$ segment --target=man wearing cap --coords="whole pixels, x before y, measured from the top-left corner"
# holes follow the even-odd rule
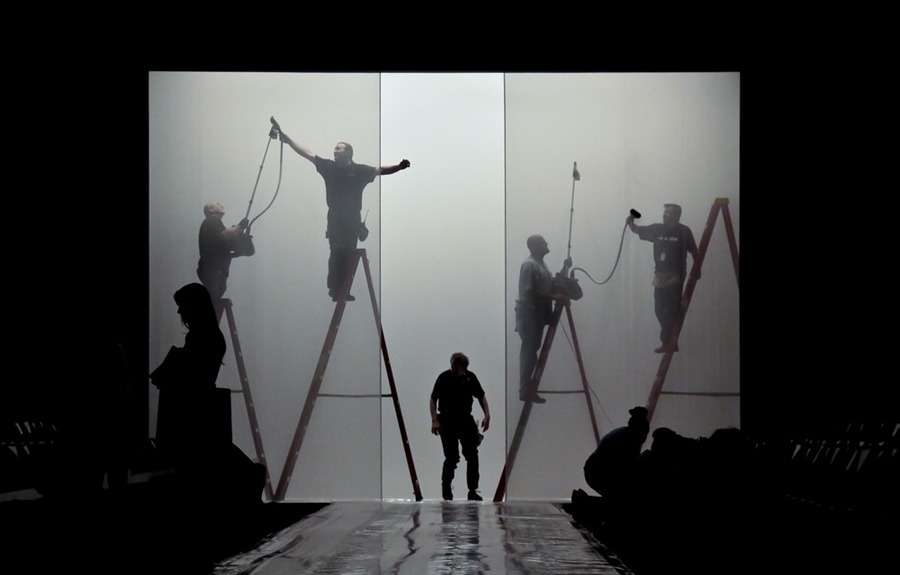
[[[207,288],[214,302],[222,298],[226,290],[231,261],[234,256],[234,242],[248,223],[246,219],[242,220],[240,224],[226,228],[222,220],[225,212],[222,204],[213,202],[205,205],[203,210],[205,218],[200,227],[199,234],[199,252],[200,256],[197,269],[197,274],[203,286]]]

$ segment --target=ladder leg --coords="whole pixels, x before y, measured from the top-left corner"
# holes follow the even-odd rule
[[[254,404],[251,394],[249,382],[244,362],[233,312],[231,299],[221,299],[227,318],[233,347],[242,387],[242,391],[247,409],[250,427],[258,462],[265,467],[265,490],[268,498],[273,500],[273,494],[268,467]]]
[[[311,416],[324,376],[346,305],[346,297],[353,279],[353,275],[349,274],[336,304],[331,322],[307,396],[288,454],[274,497],[277,502],[284,499]],[[351,259],[351,264],[355,270],[359,260],[359,255],[357,251]]]
[[[363,249],[361,255],[364,265],[371,302],[381,345],[381,349],[387,375],[399,428],[416,501],[422,501],[422,496],[407,433],[400,406],[397,390],[384,334],[369,263]]]
[[[736,278],[739,287],[739,256],[733,224],[730,214],[730,211],[727,204],[722,207],[723,219],[725,226]]]
[[[596,442],[599,443],[600,437],[597,423],[590,394],[590,388],[588,383],[575,327],[569,303],[565,305],[569,325],[572,336],[577,362],[579,369],[589,413]]]
[[[543,342],[538,362],[535,368],[532,380],[532,387],[533,393],[528,395],[523,407],[507,456],[494,497],[493,502],[502,502],[505,496],[507,481],[515,462],[520,444],[533,406],[532,395],[537,392],[546,362],[556,333],[563,306],[557,303]]]

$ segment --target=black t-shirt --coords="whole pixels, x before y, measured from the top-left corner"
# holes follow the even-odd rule
[[[435,403],[439,412],[443,416],[452,418],[465,417],[471,415],[472,411],[473,400],[483,398],[485,393],[476,375],[470,371],[458,376],[448,369],[440,374],[436,380],[430,397]]]
[[[376,171],[374,167],[363,164],[352,163],[346,166],[339,166],[332,160],[316,156],[314,161],[317,171],[323,178],[326,188],[326,202],[329,209],[344,213],[354,213],[358,215],[362,207],[362,193],[365,187],[375,179]]]
[[[691,229],[680,223],[669,229],[660,223],[650,225],[638,227],[638,234],[640,239],[652,242],[654,246],[654,253],[655,271],[659,273],[678,273],[682,278],[686,277],[687,261],[686,253],[696,254],[697,248]]]
[[[207,216],[202,223],[199,232],[199,268],[217,269],[228,272],[232,258],[232,242],[222,234],[226,229],[221,219],[216,216]]]

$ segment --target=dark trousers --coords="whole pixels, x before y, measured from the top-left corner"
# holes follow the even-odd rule
[[[654,293],[655,313],[660,325],[660,340],[663,345],[667,345],[671,343],[674,332],[674,327],[682,312],[682,307],[681,303],[683,288],[683,283],[674,283],[673,285],[655,288]]]
[[[328,265],[327,287],[331,296],[336,297],[340,292],[348,275],[354,271],[349,269],[349,263],[357,247],[359,236],[360,216],[359,211],[347,211],[343,209],[328,209],[326,235],[329,243],[330,253]]]
[[[350,261],[355,252],[355,248],[351,248],[337,247],[332,244],[328,264],[328,269],[327,286],[330,295],[337,296],[342,288],[346,279],[352,272],[349,268]]]
[[[545,323],[525,313],[521,319],[518,331],[521,341],[519,364],[520,373],[519,388],[520,395],[531,391],[532,382],[544,333]]]
[[[442,414],[438,416],[441,424],[440,435],[444,457],[441,480],[444,488],[449,490],[455,475],[455,470],[460,460],[460,446],[466,462],[466,478],[467,486],[470,491],[477,490],[480,479],[478,449],[478,429],[474,418],[470,415],[463,418],[448,418]]]
[[[358,213],[356,220],[347,221],[334,217],[329,212],[329,226],[326,234],[329,242],[330,252],[328,266],[327,287],[331,296],[337,296],[342,288],[347,277],[355,271],[350,269],[350,261],[356,250],[358,242]]]
[[[219,299],[222,298],[227,288],[227,283],[228,273],[222,270],[213,268],[198,268],[197,273],[198,277],[202,285],[207,288],[214,302]]]

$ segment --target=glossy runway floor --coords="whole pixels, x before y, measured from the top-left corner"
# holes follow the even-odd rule
[[[630,575],[630,571],[589,534],[575,527],[569,515],[553,503],[508,503],[427,501],[423,502],[374,502],[336,502],[273,535],[254,549],[221,562],[213,572],[217,575],[339,575],[360,574],[422,575],[437,574],[470,575],[481,574],[504,575],[523,574],[572,575],[577,574]]]

